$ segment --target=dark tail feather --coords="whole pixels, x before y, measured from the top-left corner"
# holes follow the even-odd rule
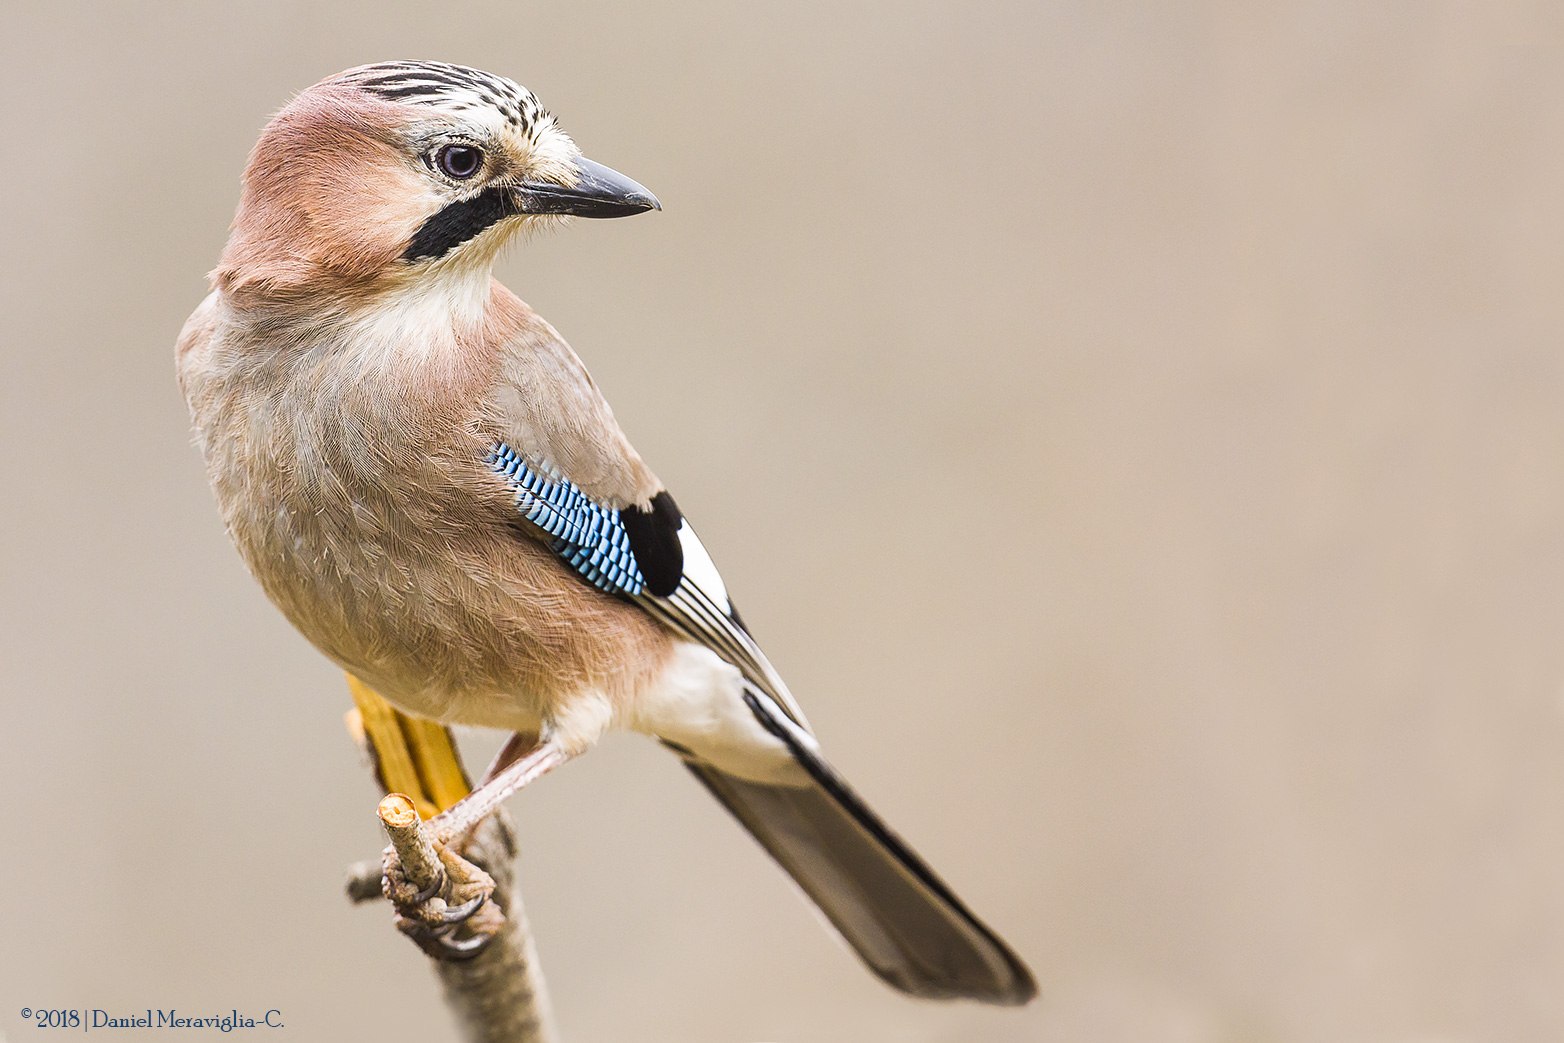
[[[1036,986],[1028,969],[1003,941],[976,918],[930,868],[865,805],[840,776],[761,700],[749,694],[747,700],[764,725],[787,744],[815,783],[804,788],[768,785],[737,778],[698,761],[686,761],[691,770],[793,877],[869,967],[889,985],[917,996],[940,999],[966,998],[998,1004],[1022,1004],[1036,996]]]

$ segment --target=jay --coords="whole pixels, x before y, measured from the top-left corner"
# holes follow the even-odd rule
[[[645,187],[586,157],[530,91],[503,77],[440,62],[402,61],[353,68],[301,92],[269,122],[249,157],[236,218],[207,295],[177,340],[177,372],[227,532],[267,595],[319,651],[410,714],[515,733],[483,784],[432,823],[442,838],[458,838],[519,788],[591,747],[609,728],[630,729],[665,743],[789,874],[875,974],[894,987],[924,997],[1022,1004],[1036,993],[1030,971],[876,815],[827,762],[803,712],[740,618],[714,565],[668,491],[628,441],[586,368],[554,328],[490,275],[497,252],[520,231],[575,217],[614,218],[661,208]]]

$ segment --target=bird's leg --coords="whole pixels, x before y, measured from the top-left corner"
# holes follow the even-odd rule
[[[485,905],[494,888],[494,881],[484,869],[464,857],[483,821],[511,795],[526,784],[569,758],[559,747],[540,743],[536,734],[518,732],[510,737],[490,764],[477,788],[460,802],[423,824],[437,861],[427,885],[419,889],[411,880],[394,845],[384,852],[384,892],[396,908],[396,925],[432,956],[444,959],[465,959],[477,954],[504,920]]]
[[[533,732],[514,732],[506,741],[485,770],[476,789],[481,790],[492,782],[506,769],[521,757],[539,746],[539,736]],[[481,823],[480,819],[467,828],[451,845],[458,851],[465,851],[471,843]]]
[[[432,955],[447,959],[467,958],[482,950],[493,933],[485,922],[495,917],[482,911],[494,885],[491,876],[456,852],[478,826],[512,794],[573,757],[577,752],[556,739],[517,734],[505,744],[482,784],[460,801],[423,824],[439,862],[436,878],[421,890],[411,884],[394,846],[384,852],[385,892],[397,908],[397,924]]]
[[[458,837],[463,836],[512,795],[528,784],[572,758],[574,754],[552,737],[536,743],[530,750],[507,765],[458,803],[429,820],[428,824],[437,842],[445,844]],[[522,737],[516,736],[501,753],[502,758],[513,743]]]
[[[539,742],[538,734],[531,732],[514,732],[497,753],[484,772],[477,788],[481,788],[491,782],[506,768],[523,755],[536,747]]]

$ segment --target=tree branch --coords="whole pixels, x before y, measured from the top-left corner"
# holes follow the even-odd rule
[[[357,709],[348,715],[348,728],[370,754],[380,783],[393,791],[378,806],[380,821],[396,854],[395,870],[413,890],[432,892],[428,904],[435,913],[474,895],[492,892],[475,913],[453,930],[430,929],[426,920],[398,914],[397,926],[417,942],[430,959],[464,1040],[474,1043],[555,1043],[557,1037],[539,963],[515,881],[516,840],[512,821],[503,809],[482,822],[459,852],[436,846],[421,816],[449,806],[467,792],[466,777],[446,728],[405,717],[366,687],[350,677]],[[356,903],[390,895],[393,889],[382,863],[361,862],[350,868],[346,893]]]

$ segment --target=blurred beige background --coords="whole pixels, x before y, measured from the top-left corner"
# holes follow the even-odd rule
[[[657,191],[664,214],[576,227],[512,252],[500,275],[568,335],[724,567],[730,586],[847,774],[1034,966],[1045,997],[1022,1012],[917,1004],[883,989],[828,937],[759,850],[661,750],[622,738],[517,799],[526,897],[568,1041],[1520,1041],[1564,1039],[1564,218],[1564,20],[1557,7],[1430,3],[1317,5],[948,3],[605,6],[516,3],[10,4],[4,15],[4,311],[3,774],[8,818],[0,864],[0,1031],[26,1041],[21,1006],[283,1010],[292,1039],[440,1039],[450,1031],[430,973],[380,909],[351,908],[338,896],[343,866],[378,850],[372,786],[344,734],[342,678],[274,613],[225,541],[173,382],[172,343],[223,243],[245,154],[266,117],[295,90],[348,65],[403,56],[452,60],[508,74],[535,89],[588,151]]]

